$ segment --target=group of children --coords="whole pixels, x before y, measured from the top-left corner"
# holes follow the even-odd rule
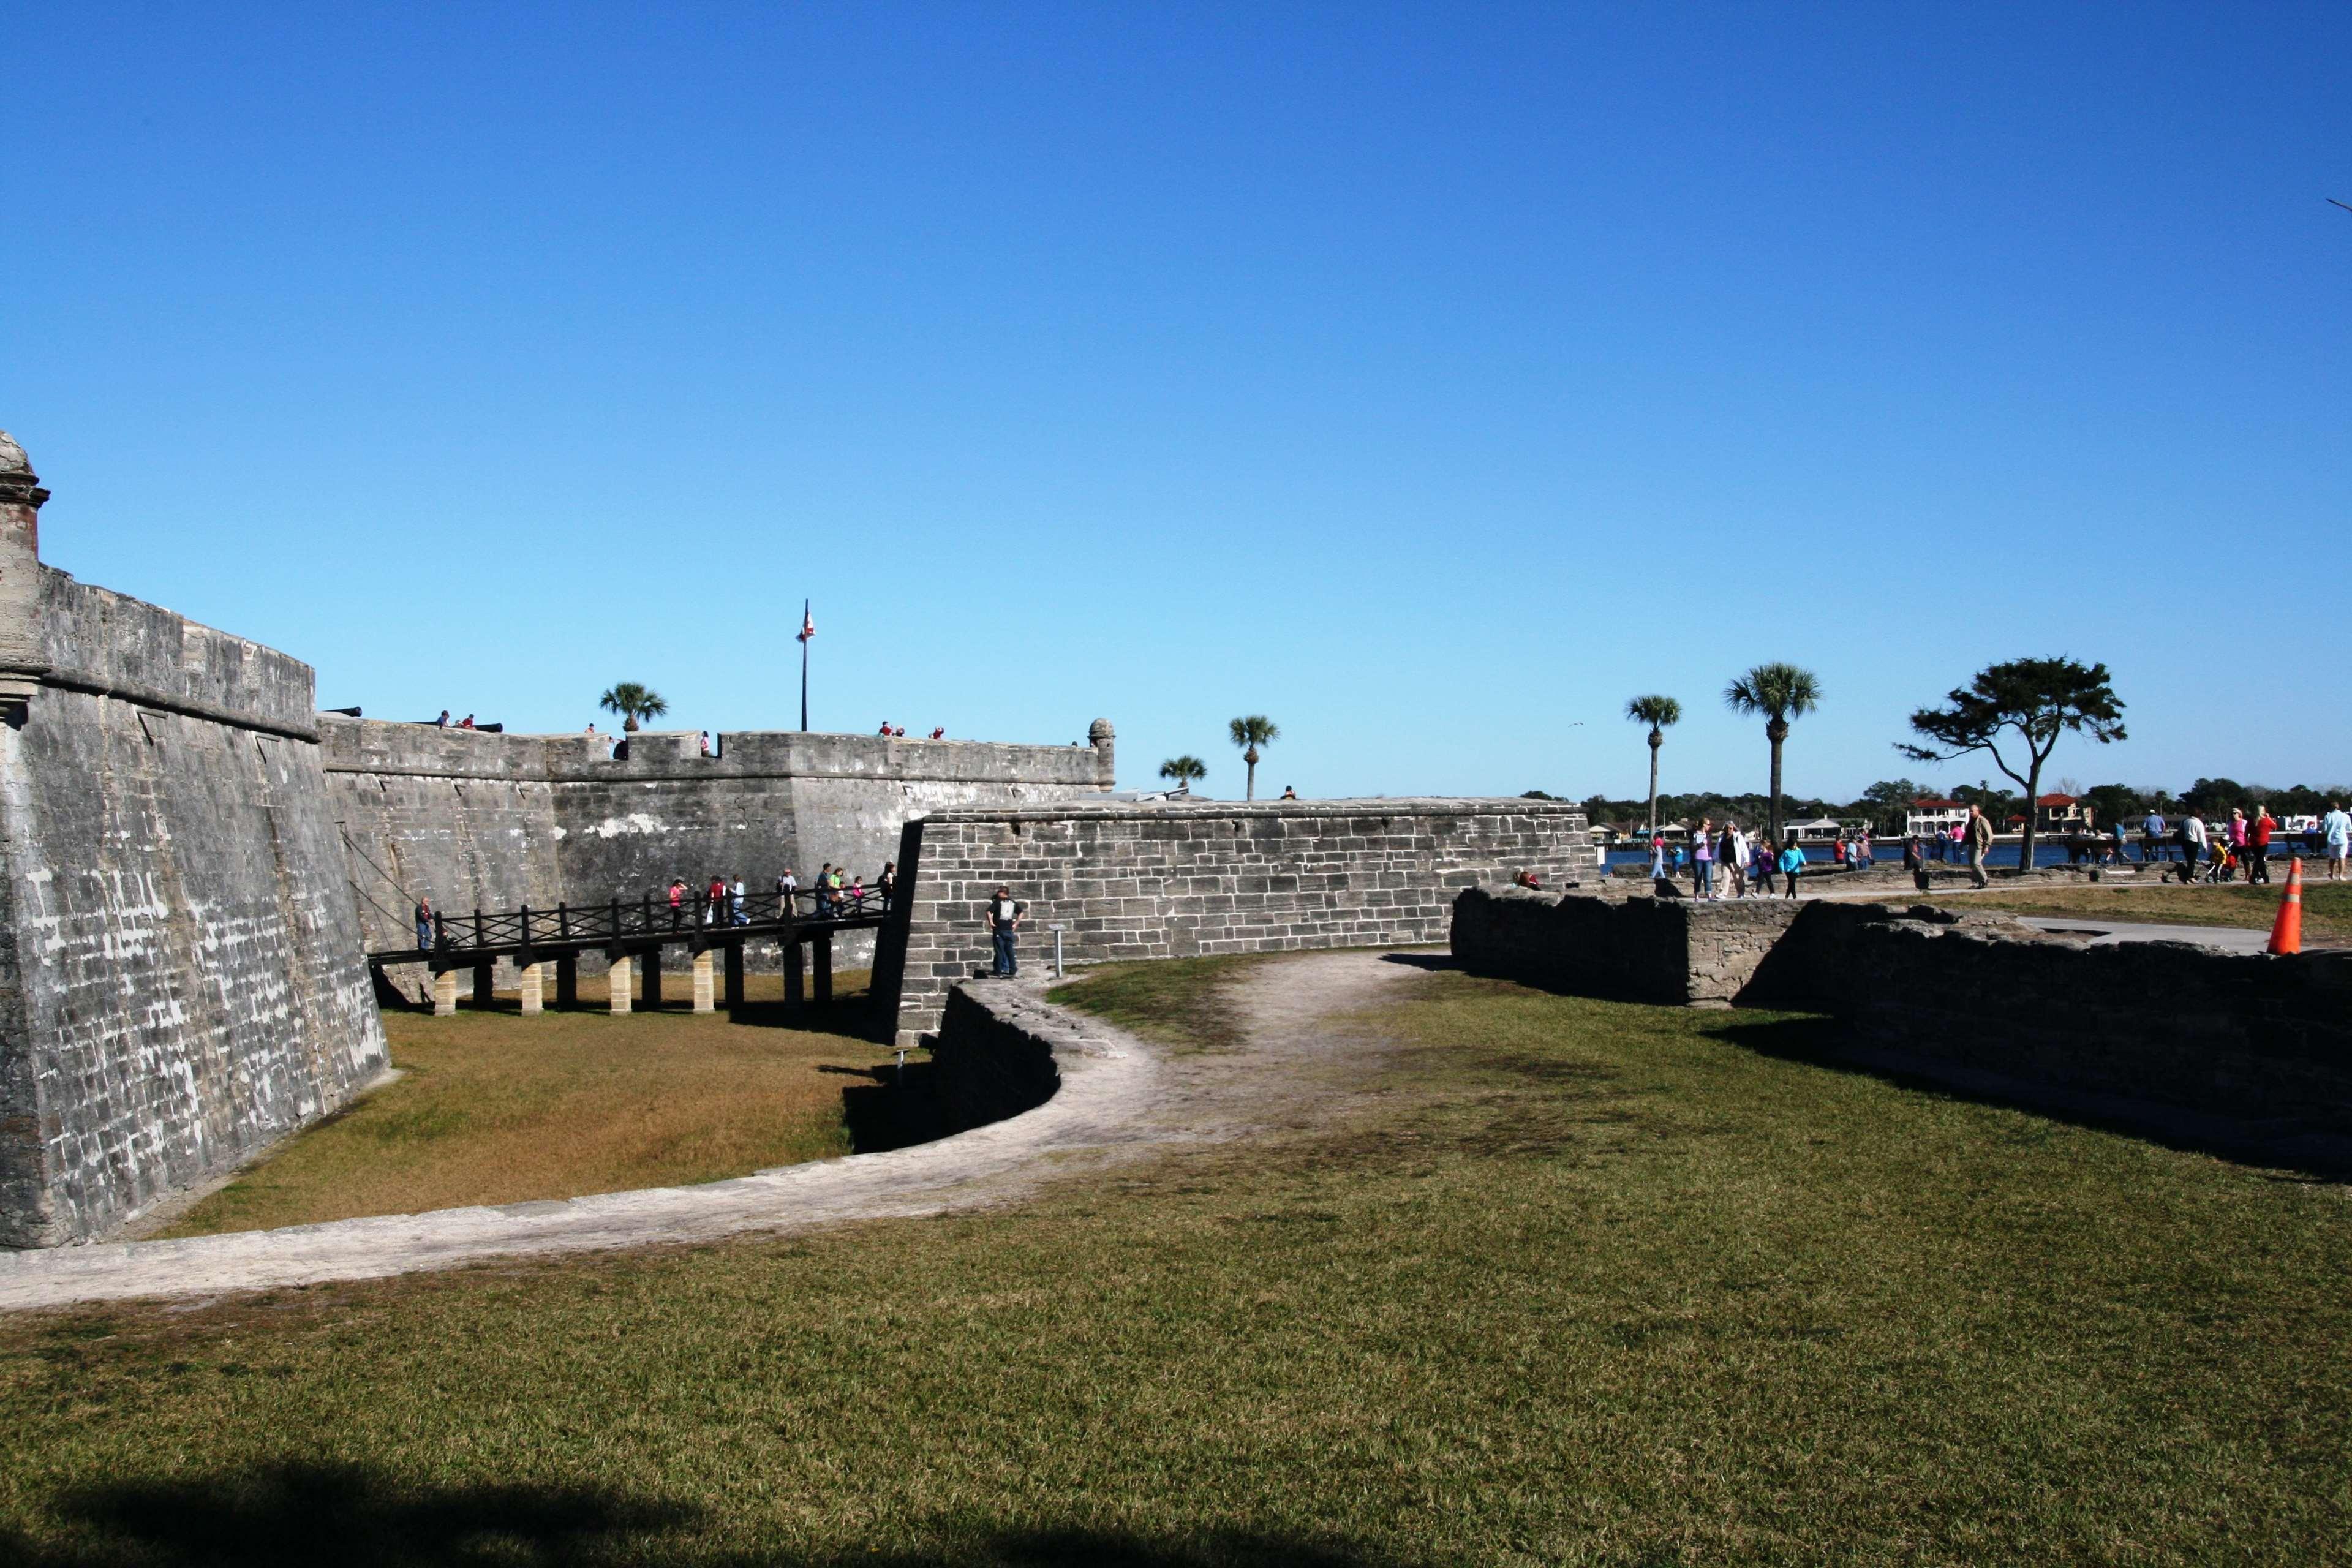
[[[1718,901],[1727,897],[1748,898],[1759,887],[1764,896],[1776,896],[1776,878],[1785,881],[1785,898],[1798,898],[1798,880],[1808,863],[1804,850],[1793,840],[1777,847],[1769,836],[1750,837],[1727,821],[1718,831],[1709,819],[1703,819],[1687,851],[1680,845],[1668,846],[1662,834],[1653,836],[1651,874],[1654,881],[1670,882],[1679,876],[1686,863],[1693,872],[1693,897]],[[1717,885],[1718,868],[1729,890]]]

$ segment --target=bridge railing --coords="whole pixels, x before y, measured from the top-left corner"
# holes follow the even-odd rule
[[[667,894],[585,905],[559,904],[553,908],[452,913],[439,910],[432,915],[432,951],[445,951],[602,942],[714,929],[792,923],[811,925],[878,916],[887,911],[890,900],[881,889],[813,889],[713,897],[706,891],[681,893],[674,902]]]

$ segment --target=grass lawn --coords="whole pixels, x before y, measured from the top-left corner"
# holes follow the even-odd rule
[[[548,1012],[525,1019],[511,994],[491,1009],[444,1017],[394,1012],[384,1021],[393,1063],[405,1074],[347,1112],[291,1140],[159,1233],[191,1236],[466,1205],[566,1197],[638,1187],[704,1182],[849,1152],[842,1091],[882,1058],[869,1042],[803,1026],[782,1010],[780,975],[749,975],[743,1018],[690,1013],[690,976],[666,975],[664,1010],[614,1017],[606,1011]],[[835,1005],[854,1007],[863,996],[864,971],[840,975]],[[603,977],[583,977],[582,1002],[604,1006]]]
[[[2002,910],[2024,915],[2095,917],[2134,921],[2267,929],[2275,919],[2286,872],[2283,862],[2273,868],[2276,880],[2269,886],[2239,884],[2106,887],[2102,885],[2027,890],[1890,896],[1889,901],[1946,903],[1958,907]],[[2352,883],[2312,882],[2306,867],[2304,903],[2304,931],[2306,941],[2352,942]]]
[[[1009,1208],[777,1240],[291,1290],[193,1310],[115,1307],[0,1319],[0,1558],[52,1565],[142,1563],[879,1564],[2257,1563],[2340,1562],[2352,1537],[2352,1209],[2341,1189],[1810,1065],[1812,1021],[1599,1004],[1440,973],[1370,1022],[1401,1047],[1359,1119],[1261,1143],[1169,1150]],[[1155,1005],[1194,1029],[1226,967],[1198,967]]]

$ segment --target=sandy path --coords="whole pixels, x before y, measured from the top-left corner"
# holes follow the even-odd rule
[[[489,1258],[539,1257],[811,1229],[856,1220],[920,1215],[1013,1201],[1045,1179],[1160,1144],[1228,1140],[1255,1128],[1304,1125],[1363,1079],[1370,1064],[1344,1035],[1325,1034],[1318,1022],[1329,1014],[1369,1005],[1421,972],[1368,951],[1314,954],[1254,970],[1236,988],[1250,1020],[1247,1048],[1231,1053],[1173,1054],[1087,1016],[1045,1007],[1043,977],[1016,983],[1022,1008],[1040,1008],[1078,1032],[1084,1053],[1064,1063],[1062,1088],[1047,1104],[1016,1118],[921,1146],[764,1171],[739,1180],[489,1207],[473,1207],[187,1239],[103,1244],[0,1254],[0,1310],[139,1297],[205,1296],[451,1268]]]

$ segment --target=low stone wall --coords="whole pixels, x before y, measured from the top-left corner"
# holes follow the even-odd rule
[[[1056,1056],[1084,1052],[1085,1045],[1076,1023],[1059,1011],[1010,986],[981,982],[955,986],[949,993],[932,1052],[932,1075],[945,1131],[951,1133],[1013,1117],[1045,1103],[1060,1088],[1061,1073]]]
[[[1456,899],[1453,947],[1464,968],[1580,994],[1664,1003],[1724,1003],[1825,1013],[1853,1023],[1858,1039],[1922,1064],[2122,1101],[2155,1102],[2200,1115],[2352,1135],[2352,953],[2316,952],[2289,959],[2231,953],[2183,942],[2089,944],[2047,935],[2002,915],[1846,902],[1695,904],[1683,900],[1610,900],[1474,889]]]
[[[1027,810],[942,812],[908,825],[899,858],[910,889],[878,944],[874,980],[878,1034],[910,1041],[938,1027],[949,986],[990,967],[991,940],[982,913],[992,889],[1006,884],[1029,906],[1020,940],[1023,963],[1034,965],[1048,959],[1057,922],[1070,959],[1120,961],[1254,952],[1430,942],[1444,939],[1454,894],[1464,888],[1507,883],[1517,869],[1531,869],[1556,886],[1596,874],[1599,856],[1585,838],[1583,812],[1560,803],[1515,800],[1387,800],[1265,803],[1118,803]]]

